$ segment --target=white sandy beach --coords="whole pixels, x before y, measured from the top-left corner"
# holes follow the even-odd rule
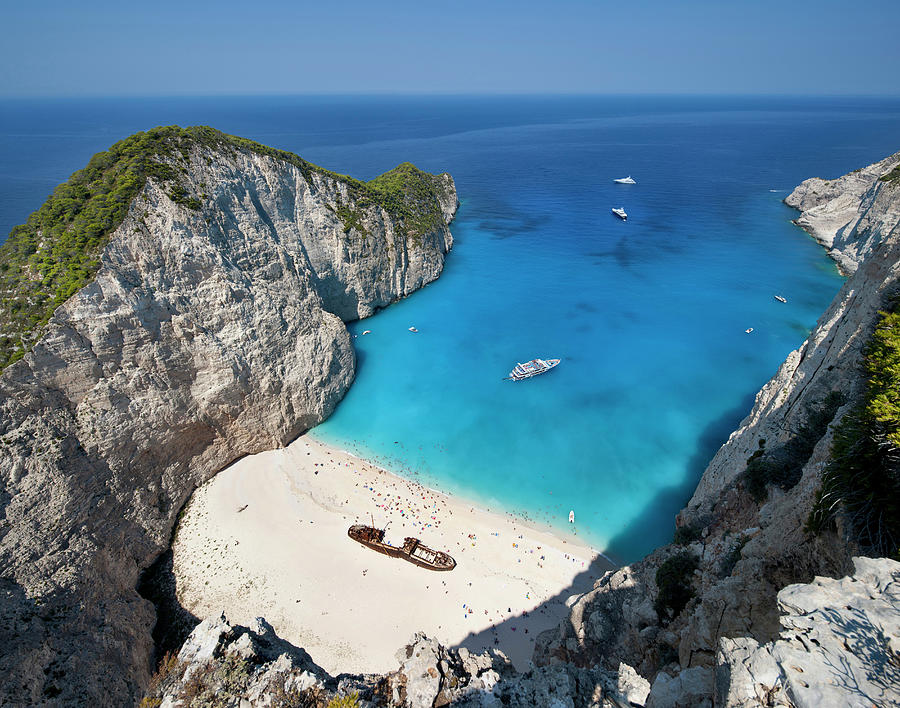
[[[567,539],[538,528],[511,515],[487,511],[396,476],[362,460],[303,436],[286,448],[246,457],[220,473],[195,493],[184,514],[173,545],[178,594],[184,606],[200,618],[224,611],[231,622],[245,624],[261,613],[284,638],[307,650],[316,662],[330,672],[382,672],[397,668],[395,653],[419,630],[449,646],[463,645],[475,650],[494,646],[504,651],[519,669],[528,667],[536,634],[557,624],[566,614],[565,600],[587,590],[612,564],[573,536]],[[372,523],[382,526],[389,522],[386,539],[399,546],[409,534],[431,547],[451,553],[458,567],[448,572],[430,571],[367,549],[346,536],[352,523]]]

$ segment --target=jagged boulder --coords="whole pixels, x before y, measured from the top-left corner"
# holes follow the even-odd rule
[[[760,645],[751,639],[720,641],[716,686],[717,705],[738,707],[757,705],[764,701],[769,705],[792,705],[801,708],[819,708],[833,705],[862,707],[900,705],[900,563],[887,559],[854,558],[855,574],[841,579],[817,578],[811,583],[790,585],[778,593],[782,630],[776,641]]]
[[[713,670],[706,667],[693,667],[678,672],[675,676],[671,676],[665,672],[660,672],[653,683],[646,704],[647,708],[712,708]]]
[[[651,685],[645,678],[641,676],[630,666],[620,662],[618,671],[617,684],[616,690],[621,700],[628,705],[639,706],[644,705],[647,701],[651,689]]]
[[[214,695],[218,705],[250,708],[274,705],[322,705],[336,696],[356,696],[362,706],[391,706],[407,708],[440,708],[448,705],[469,707],[542,706],[565,708],[642,706],[651,687],[627,665],[617,672],[578,668],[562,664],[518,674],[503,654],[495,651],[474,654],[465,649],[450,650],[419,632],[397,654],[400,669],[384,676],[343,674],[334,678],[315,665],[307,653],[281,639],[261,617],[250,627],[232,626],[224,616],[209,618],[196,627],[176,657],[168,657],[151,683],[146,704],[175,708]]]
[[[720,639],[715,678],[715,702],[717,706],[730,706],[734,708],[754,708],[761,705],[772,706],[792,706],[785,693],[779,666],[770,653],[759,650],[759,643],[751,637],[730,638],[724,637]]]
[[[654,589],[651,564],[641,563],[607,572],[596,581],[592,590],[574,599],[571,605],[569,617],[556,628],[540,633],[535,642],[534,662],[539,665],[551,665],[569,663],[581,667],[602,665],[611,670],[621,662],[631,662],[642,672],[641,662],[653,663],[655,657],[646,655],[650,634],[655,641],[658,631],[658,617],[653,605]]]
[[[447,649],[422,633],[417,633],[406,647],[396,652],[400,667],[392,676],[391,681],[395,688],[393,699],[397,705],[420,706],[447,706],[465,694],[491,692],[502,677],[514,676],[516,672],[509,661],[501,652],[494,650],[475,655],[463,647],[455,651]]]

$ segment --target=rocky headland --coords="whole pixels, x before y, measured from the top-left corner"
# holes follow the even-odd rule
[[[900,165],[900,153],[896,153],[878,162],[835,179],[809,178],[802,183],[785,199],[785,203],[803,212],[795,222],[806,230],[825,247],[845,273],[852,274],[878,244],[897,229],[900,205],[896,198],[896,183],[882,178]]]
[[[22,356],[0,375],[2,610],[1,703],[126,704],[145,696],[144,705],[325,705],[337,695],[372,705],[619,706],[891,705],[900,703],[900,564],[887,558],[873,559],[874,545],[830,497],[834,446],[868,397],[867,351],[884,309],[893,305],[900,266],[898,155],[836,181],[806,181],[787,200],[804,211],[798,221],[830,246],[846,272],[854,271],[810,335],[758,394],[752,410],[711,461],[687,507],[678,516],[674,542],[630,566],[605,573],[588,592],[572,598],[570,617],[538,639],[533,670],[517,674],[502,654],[448,649],[420,634],[398,653],[398,671],[379,676],[329,676],[305,652],[282,641],[262,618],[246,628],[215,616],[200,623],[178,652],[165,657],[152,679],[154,607],[135,591],[141,573],[166,550],[178,510],[195,487],[238,456],[282,445],[327,415],[353,379],[353,350],[341,320],[363,316],[437,277],[451,241],[447,226],[457,204],[452,179],[405,171],[404,184],[429,216],[413,217],[408,202],[395,212],[353,181],[227,139],[193,141],[165,164],[177,165],[182,192],[150,176],[105,246],[97,274],[59,307]]]
[[[447,227],[459,205],[451,176],[431,176],[407,164],[367,184],[333,174],[293,156],[207,129],[168,128],[134,136],[91,161],[100,165],[98,179],[55,194],[47,203],[52,214],[79,209],[79,192],[109,201],[142,176],[120,222],[97,253],[95,273],[39,327],[16,315],[53,297],[30,286],[49,282],[75,258],[49,249],[46,231],[14,232],[5,248],[4,286],[17,277],[28,300],[20,303],[7,291],[3,310],[8,364],[0,377],[0,640],[1,704],[128,705],[143,695],[153,669],[155,608],[136,591],[142,573],[168,548],[177,513],[194,489],[237,457],[284,445],[328,416],[354,379],[355,355],[343,321],[363,317],[437,278],[453,239]],[[123,161],[145,160],[141,171],[118,169]],[[62,235],[78,231],[77,212]],[[109,186],[110,174],[126,176]]]

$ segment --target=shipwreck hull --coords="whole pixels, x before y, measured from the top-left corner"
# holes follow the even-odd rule
[[[434,550],[422,545],[418,539],[411,537],[405,538],[403,547],[392,546],[384,541],[384,530],[359,524],[351,526],[348,530],[348,536],[355,541],[366,547],[390,557],[400,558],[426,569],[438,571],[448,571],[456,567],[456,561],[448,554]]]

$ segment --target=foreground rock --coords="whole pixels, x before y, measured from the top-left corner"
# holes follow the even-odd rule
[[[422,634],[414,635],[410,644],[397,652],[398,671],[385,675],[330,676],[315,665],[307,653],[281,640],[261,617],[251,628],[232,626],[223,616],[205,620],[192,633],[177,656],[166,658],[143,702],[168,708],[203,704],[214,698],[218,706],[323,706],[336,696],[356,696],[362,706],[406,706],[410,708],[438,708],[446,705],[479,707],[528,706],[588,707],[642,705],[650,686],[626,666],[619,672],[575,668],[571,666],[546,667],[519,675],[500,652],[471,653],[464,649],[449,650]]]
[[[283,445],[330,414],[354,378],[355,356],[342,318],[362,317],[438,277],[452,240],[447,226],[458,204],[452,178],[415,173],[437,196],[425,207],[440,215],[438,226],[426,233],[415,232],[375,203],[355,204],[349,181],[322,171],[306,171],[275,157],[240,148],[195,144],[176,164],[183,188],[199,200],[196,210],[178,203],[152,178],[132,203],[124,221],[109,238],[97,276],[55,311],[42,337],[24,358],[9,366],[0,377],[0,637],[0,703],[126,705],[142,693],[152,671],[154,608],[135,591],[140,574],[167,548],[176,514],[194,488],[239,456]]]
[[[816,578],[811,584],[787,586],[778,593],[781,629],[777,639],[762,645],[750,637],[721,638],[714,666],[658,672],[652,686],[625,663],[612,670],[559,663],[518,674],[500,652],[471,653],[464,649],[449,650],[421,633],[397,653],[398,671],[384,675],[331,676],[315,665],[308,654],[280,639],[261,617],[249,628],[230,625],[224,616],[206,620],[195,629],[177,656],[165,660],[144,702],[169,708],[201,705],[214,697],[221,706],[324,705],[336,696],[357,696],[360,705],[426,708],[445,706],[646,706],[650,708],[692,708],[711,705],[747,708],[764,705],[798,707],[900,705],[900,563],[886,559],[854,558],[855,574],[844,579]]]
[[[900,563],[886,559],[854,558],[854,576],[841,579],[817,578],[812,584],[788,586],[778,593],[782,629],[777,639],[761,646],[751,638],[721,639],[716,674],[716,704],[729,706],[792,705],[801,708],[819,708],[823,706],[877,706],[900,705]]]

